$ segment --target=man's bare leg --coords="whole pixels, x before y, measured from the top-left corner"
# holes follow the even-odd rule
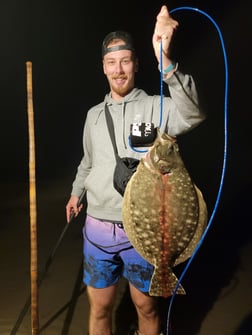
[[[89,335],[112,335],[112,315],[113,307],[115,300],[116,290],[116,286],[114,285],[109,287],[100,289],[95,288],[88,286],[87,290],[89,298],[90,307],[89,322]]]
[[[158,313],[157,299],[146,294],[141,292],[134,287],[130,283],[130,291],[133,303],[135,305],[138,316],[138,326],[140,335],[160,335],[160,319]]]

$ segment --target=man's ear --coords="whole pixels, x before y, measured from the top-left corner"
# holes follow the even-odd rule
[[[103,71],[106,76],[105,66],[104,65],[104,60],[102,61],[103,67]]]
[[[138,57],[135,62],[135,72],[138,72],[139,68],[139,62]]]

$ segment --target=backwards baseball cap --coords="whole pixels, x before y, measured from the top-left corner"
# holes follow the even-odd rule
[[[108,53],[111,52],[121,50],[130,50],[133,52],[135,52],[134,43],[132,38],[130,34],[124,31],[113,31],[115,32],[110,32],[104,39],[102,45],[102,57]],[[108,47],[108,46],[112,40],[116,40],[114,39],[119,39],[125,42],[125,44],[121,45],[117,45],[110,47]]]

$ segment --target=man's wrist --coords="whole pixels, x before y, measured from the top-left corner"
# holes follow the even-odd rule
[[[163,70],[163,74],[167,74],[173,70],[175,69],[176,64],[172,63],[170,63],[170,65],[164,69]]]
[[[163,74],[167,74],[175,69],[176,71],[177,67],[177,64],[178,66],[177,62],[173,62],[173,60],[166,68],[162,68],[162,70]],[[160,72],[161,70],[160,64],[159,63],[158,68]]]
[[[176,71],[178,67],[178,63],[176,62],[171,62],[166,68],[162,70],[162,75],[163,73],[164,78],[168,78],[169,77]],[[161,71],[160,67],[160,63],[158,67],[159,69],[159,71]]]

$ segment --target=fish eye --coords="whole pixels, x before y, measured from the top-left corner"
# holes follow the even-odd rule
[[[156,164],[159,160],[159,155],[155,152],[153,158],[153,160]]]

